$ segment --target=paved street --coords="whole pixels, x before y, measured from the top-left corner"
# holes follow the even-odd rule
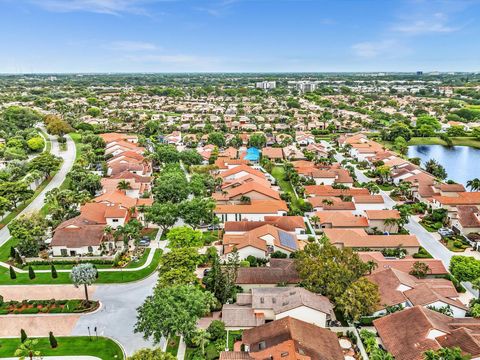
[[[153,344],[144,340],[141,334],[134,334],[133,330],[136,322],[136,308],[140,306],[148,295],[151,295],[157,280],[157,273],[155,272],[152,276],[139,282],[128,284],[118,285],[106,285],[98,286],[93,298],[102,302],[103,306],[98,312],[91,314],[83,315],[78,321],[73,330],[72,335],[88,335],[88,326],[91,329],[97,327],[98,335],[110,337],[120,342],[128,355],[141,348],[154,346]]]
[[[76,149],[74,141],[67,135],[65,136],[67,140],[67,151],[61,151],[56,137],[48,135],[52,145],[51,153],[62,158],[63,162],[59,170],[50,182],[40,194],[19,214],[19,216],[40,210],[44,204],[45,194],[49,191],[60,186],[63,182],[67,174],[74,164],[76,153]],[[7,225],[0,230],[0,246],[7,241],[10,237]],[[42,130],[46,132],[46,131],[42,126]]]

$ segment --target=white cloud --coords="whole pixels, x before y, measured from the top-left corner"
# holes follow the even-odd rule
[[[457,27],[453,27],[448,24],[448,17],[444,13],[438,12],[432,15],[426,16],[421,19],[413,19],[405,20],[400,23],[393,26],[391,30],[398,32],[410,35],[415,35],[433,33],[448,33],[457,31],[460,29]]]
[[[147,14],[145,8],[142,6],[150,2],[159,1],[157,0],[29,0],[34,4],[43,8],[49,11],[58,12],[75,12],[79,11],[97,13],[115,15],[119,15],[123,13]],[[161,0],[165,2],[169,0]]]
[[[371,41],[361,42],[353,45],[352,49],[357,56],[365,58],[374,58],[380,55],[391,54],[396,50],[399,46],[398,42],[394,40],[384,40],[380,41]]]
[[[114,41],[106,47],[112,50],[130,52],[145,51],[149,51],[158,50],[159,48],[154,44],[146,42],[136,41]]]

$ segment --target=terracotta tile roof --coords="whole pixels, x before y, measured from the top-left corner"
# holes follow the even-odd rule
[[[114,175],[111,175],[110,178],[115,179],[124,179],[128,180],[129,179],[133,179],[137,182],[144,183],[151,183],[153,179],[152,177],[148,176],[142,176],[131,172],[131,171],[126,170],[121,172]]]
[[[77,248],[89,246],[99,246],[103,240],[104,234],[105,224],[99,224],[94,221],[91,221],[80,216],[78,216],[62,223],[55,229],[51,244],[52,247],[59,246],[64,246],[68,248]]]
[[[94,203],[87,203],[81,206],[80,211],[83,218],[93,221],[99,224],[106,224],[106,218],[122,218],[126,219],[128,216],[128,209],[125,208],[118,204],[111,206],[107,204],[103,203]]]
[[[256,214],[269,214],[276,213],[279,211],[288,211],[288,207],[284,200],[252,200],[251,204],[229,205],[225,205],[217,204],[217,205],[214,211],[217,214],[225,213],[240,214],[245,214],[249,213]]]
[[[400,214],[398,210],[365,210],[366,217],[370,220],[384,220],[392,218],[393,219],[400,219]]]
[[[318,196],[313,197],[309,197],[305,200],[308,202],[315,208],[320,207],[325,211],[330,210],[332,211],[337,210],[355,210],[356,208],[354,203],[350,201],[342,201],[339,197]],[[329,205],[326,203],[324,201],[330,201],[333,203]]]
[[[250,355],[246,352],[236,351],[221,351],[219,359],[222,360],[253,360],[253,358],[249,356]]]
[[[456,194],[459,195],[455,197],[451,196],[433,196],[433,199],[444,205],[480,205],[480,192],[461,192]]]
[[[356,189],[355,188],[343,189],[335,189],[331,186],[327,185],[306,185],[305,190],[308,195],[325,196],[333,196],[338,197],[342,195],[347,196],[370,195],[367,189],[360,188]]]
[[[262,155],[268,158],[273,159],[283,159],[283,153],[282,148],[280,148],[266,147],[262,149]]]
[[[276,200],[280,200],[280,196],[278,192],[269,187],[264,186],[254,182],[246,182],[239,186],[229,189],[226,194],[220,193],[214,193],[212,197],[216,200],[229,200],[244,195],[248,196],[248,193],[256,192],[262,195]]]
[[[378,309],[382,309],[388,306],[396,305],[404,303],[408,301],[414,305],[429,305],[438,301],[454,306],[461,309],[467,310],[466,306],[455,300],[459,296],[451,282],[445,279],[426,279],[420,280],[409,274],[392,268],[381,271],[368,275],[368,279],[377,285],[379,290],[381,301]]]
[[[458,205],[457,208],[458,220],[463,228],[475,228],[480,227],[480,212],[477,206],[473,205]]]
[[[289,355],[284,359],[297,359],[301,356],[307,356],[315,360],[343,360],[344,357],[338,341],[337,335],[329,330],[289,317],[283,318],[252,329],[248,329],[243,332],[242,338],[242,342],[249,346],[251,356],[257,359],[265,359],[273,352],[273,357],[275,360],[280,359],[283,352]],[[265,342],[265,350],[260,350],[259,345],[261,342]]]
[[[298,228],[305,229],[306,226],[302,216],[265,216],[264,219],[266,221],[228,221],[224,223],[224,232],[232,232],[249,231],[264,225],[269,224],[289,232],[294,232]]]
[[[107,143],[115,141],[125,140],[129,139],[133,140],[137,140],[139,138],[135,135],[131,135],[118,133],[103,133],[98,135]]]
[[[359,204],[383,204],[384,202],[382,195],[355,195],[357,196],[353,196],[353,202]]]
[[[126,195],[122,192],[117,190],[117,191],[109,193],[103,194],[93,199],[94,202],[101,203],[105,203],[118,204],[128,209],[130,209],[138,205],[138,203],[140,199],[135,199],[130,197]]]
[[[305,306],[324,313],[328,315],[331,315],[333,311],[333,305],[325,296],[319,295],[300,287],[291,288],[285,287],[278,287],[274,288],[258,288],[252,289],[252,308],[257,309],[273,309],[274,314],[278,314],[303,306]]]
[[[262,172],[244,164],[243,164],[227,170],[219,174],[220,177],[225,178],[229,176],[234,175],[238,173],[243,171],[257,176],[263,178],[265,178],[265,176]]]
[[[435,311],[430,310],[420,306],[416,306],[389,315],[376,320],[373,323],[386,349],[394,356],[396,360],[423,360],[423,353],[427,350],[437,350],[443,347],[460,347],[464,353],[470,353],[474,358],[480,354],[480,343],[478,340],[480,322],[478,319],[470,318],[455,319]],[[437,333],[431,333],[435,329]]]
[[[369,235],[362,229],[324,229],[325,234],[332,244],[338,245],[342,245],[346,247],[361,248],[392,248],[401,246],[402,248],[409,247],[419,247],[420,245],[417,239],[414,235]]]
[[[230,188],[232,187],[239,186],[239,185],[252,182],[260,185],[265,187],[269,187],[272,185],[271,184],[266,178],[262,178],[251,174],[248,174],[244,176],[233,180],[225,180],[222,185],[222,189]]]
[[[236,283],[239,285],[246,284],[263,284],[276,285],[281,283],[292,284],[298,284],[301,280],[295,267],[294,261],[290,259],[270,259],[270,266],[262,267],[246,268],[240,267],[238,271]]]
[[[353,228],[355,227],[366,228],[369,226],[368,219],[362,216],[357,216],[352,213],[335,211],[330,211],[326,212],[317,212],[316,214],[319,218],[319,224],[323,225],[326,224],[330,224],[334,228]]]
[[[298,250],[300,247],[297,238],[295,234],[285,232],[269,224],[267,224],[260,227],[253,229],[242,234],[224,234],[223,239],[224,253],[230,253],[234,248],[241,249],[247,247],[253,247],[267,252],[267,241],[263,238],[267,236],[273,238],[272,241],[275,247],[281,248],[291,252]],[[293,244],[286,244],[281,241],[283,235],[288,236],[293,242]]]
[[[441,275],[449,273],[441,261],[442,260],[434,259],[417,259],[409,257],[401,259],[393,259],[385,258],[381,252],[374,251],[370,252],[358,252],[359,255],[363,262],[373,261],[378,264],[377,268],[373,270],[374,273],[377,272],[392,268],[403,272],[408,273],[412,270],[413,266],[416,262],[421,262],[427,264],[429,268],[429,274],[434,275]]]

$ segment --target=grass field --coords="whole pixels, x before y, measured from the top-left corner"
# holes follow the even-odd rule
[[[291,195],[292,203],[291,202],[292,208],[299,208],[299,200],[294,191],[293,188],[292,184],[288,181],[284,180],[285,172],[283,166],[275,166],[272,170],[272,176],[276,179],[277,183],[280,187],[283,192],[292,194]]]
[[[175,336],[170,338],[169,337],[167,345],[166,352],[172,354],[173,356],[177,356],[179,346],[180,338],[179,336]]]
[[[50,272],[46,273],[37,273],[35,279],[30,279],[27,273],[17,273],[16,279],[10,279],[9,269],[0,266],[0,285],[29,285],[52,284],[71,284],[69,273],[63,273],[59,272],[57,278],[53,279]],[[126,283],[140,280],[150,275],[157,269],[162,252],[160,249],[156,249],[153,259],[150,265],[138,271],[126,271],[104,272],[99,272],[99,276],[96,283],[100,284],[113,283]]]
[[[48,338],[38,338],[38,343],[35,349],[41,352],[41,356],[93,356],[101,358],[103,360],[125,359],[123,352],[119,345],[111,339],[102,337],[95,338],[95,337],[90,338],[86,336],[80,337],[57,337],[58,347],[53,350],[50,346]],[[20,339],[8,339],[0,339],[0,357],[13,357],[16,350],[20,344]]]

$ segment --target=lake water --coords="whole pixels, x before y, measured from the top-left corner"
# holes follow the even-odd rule
[[[476,178],[480,178],[480,149],[464,146],[447,147],[440,145],[417,145],[408,147],[408,158],[417,157],[421,159],[423,167],[425,162],[431,159],[434,159],[442,165],[443,165],[446,170],[448,175],[447,179],[451,179],[466,186],[467,181]]]

